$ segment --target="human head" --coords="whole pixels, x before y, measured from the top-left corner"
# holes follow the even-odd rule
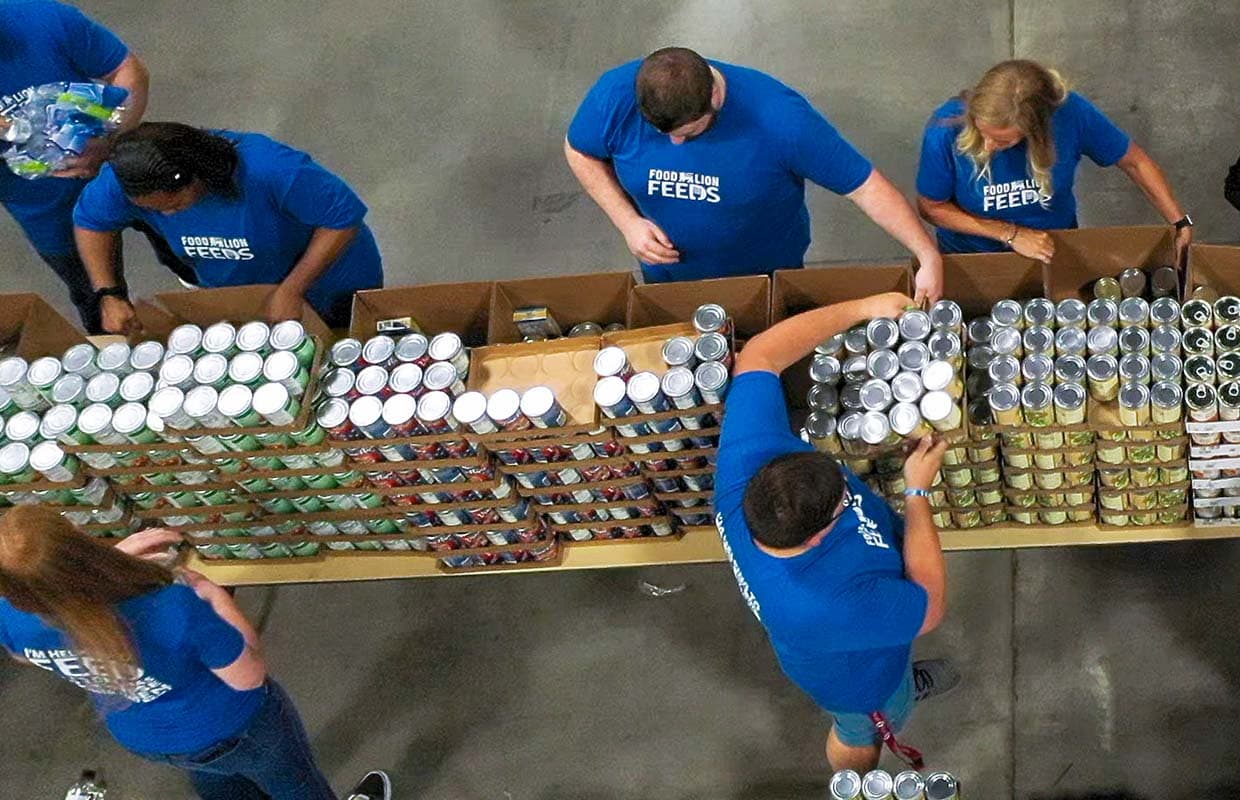
[[[184,124],[168,122],[147,122],[130,131],[117,135],[111,144],[109,160],[123,191],[130,200],[141,207],[169,214],[185,210],[207,193],[231,197],[237,193],[234,175],[239,162],[235,146],[230,140]]]
[[[644,118],[661,132],[670,135],[674,143],[679,144],[706,131],[713,122],[716,113],[714,76],[709,64],[701,55],[687,48],[670,47],[655,51],[644,60],[637,74],[636,87],[639,107]]]
[[[800,547],[828,528],[836,516],[846,485],[840,465],[830,454],[819,452],[795,452],[778,457],[761,469],[749,483],[746,489],[743,506],[746,520],[753,538],[761,544],[774,549],[790,549]]]
[[[123,683],[136,675],[137,659],[128,631],[113,607],[118,603],[171,584],[172,576],[168,570],[152,562],[133,557],[78,530],[56,511],[45,507],[21,505],[9,510],[0,520],[0,597],[6,598],[16,609],[42,616],[66,635],[80,654],[100,663],[113,665],[113,677]]]
[[[956,139],[956,149],[973,161],[978,176],[989,178],[990,159],[994,153],[1027,141],[1028,169],[1041,188],[1042,197],[1049,199],[1053,193],[1051,171],[1056,157],[1052,129],[1052,118],[1055,111],[1067,99],[1068,89],[1064,80],[1058,72],[1031,60],[1008,60],[989,69],[975,87],[962,93],[966,104],[962,130]]]

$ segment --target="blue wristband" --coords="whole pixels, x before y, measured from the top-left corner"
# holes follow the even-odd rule
[[[909,488],[904,490],[904,495],[907,497],[919,497],[930,498],[930,493],[928,490],[919,488]]]

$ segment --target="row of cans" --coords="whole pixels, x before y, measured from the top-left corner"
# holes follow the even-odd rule
[[[531,496],[537,504],[545,506],[586,504],[599,503],[622,504],[628,501],[642,501],[653,497],[650,484],[645,480],[639,480],[628,483],[604,487],[572,489],[571,487],[563,487],[568,491],[556,491],[556,487],[547,487],[547,492],[536,488]]]
[[[592,541],[626,539],[634,539],[671,536],[674,532],[674,528],[671,523],[664,521],[656,521],[648,524],[635,524],[619,526],[574,528],[565,532],[564,537],[570,541]]]
[[[446,363],[452,365],[456,380],[464,381],[468,377],[470,365],[470,352],[458,334],[451,332],[444,332],[429,338],[418,331],[397,338],[380,334],[363,341],[353,338],[342,339],[333,344],[328,355],[329,369],[344,369],[361,375],[367,368],[376,367],[392,371],[405,364],[411,364],[426,372],[434,363]]]
[[[456,569],[510,566],[525,563],[543,563],[553,561],[558,555],[558,544],[554,541],[539,546],[497,553],[446,557],[439,560],[447,568]]]
[[[960,782],[952,773],[942,771],[932,772],[925,775],[913,770],[907,770],[893,775],[881,769],[875,769],[863,775],[853,770],[835,771],[829,782],[829,800],[959,800],[961,791]]]
[[[896,403],[886,410],[848,411],[837,417],[826,411],[813,411],[807,418],[804,430],[805,438],[818,449],[837,454],[864,455],[876,446],[895,445],[909,438],[919,438],[934,431],[949,432],[959,429],[963,423],[963,412],[959,402],[946,392],[927,392],[918,403],[902,402]]]
[[[1171,509],[1184,506],[1188,500],[1188,490],[1184,488],[1169,488],[1156,491],[1142,492],[1103,491],[1099,493],[1099,506],[1104,511],[1147,511]]]
[[[1126,513],[1114,511],[1102,511],[1099,515],[1099,521],[1104,525],[1122,527],[1139,527],[1159,525],[1175,525],[1187,519],[1187,510],[1168,510]],[[1207,519],[1199,514],[1199,518]]]

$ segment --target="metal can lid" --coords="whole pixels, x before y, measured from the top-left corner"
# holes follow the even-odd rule
[[[983,344],[979,344],[968,349],[967,358],[970,368],[976,370],[986,370],[991,362],[995,357],[994,351],[989,345]]]
[[[139,431],[144,427],[147,416],[147,408],[139,403],[124,403],[115,410],[112,417],[111,424],[115,431],[127,436]]]
[[[1203,383],[1190,383],[1184,391],[1184,397],[1186,402],[1191,408],[1202,409],[1208,408],[1216,402],[1218,396],[1214,385]]]
[[[892,380],[891,385],[893,399],[899,402],[913,402],[919,399],[924,392],[924,387],[919,373],[910,371],[899,372]]]
[[[1054,331],[1048,327],[1040,325],[1034,325],[1025,330],[1023,336],[1023,345],[1026,351],[1034,353],[1044,353],[1053,348],[1055,341]]]
[[[1150,388],[1150,399],[1152,404],[1161,408],[1179,408],[1183,400],[1183,391],[1178,384],[1167,381],[1159,381]]]
[[[95,403],[85,407],[78,416],[78,428],[87,435],[93,435],[108,428],[113,417],[113,410],[108,406],[101,403]]]
[[[1077,409],[1083,407],[1086,401],[1086,390],[1080,383],[1061,383],[1054,388],[1054,403],[1056,407],[1067,409]]]
[[[88,343],[78,343],[67,348],[61,358],[64,369],[68,372],[77,372],[85,370],[94,364],[97,353],[96,348]]]
[[[599,336],[605,331],[599,323],[591,321],[583,321],[572,326],[565,335],[568,338],[576,338],[590,336]]]
[[[433,361],[449,361],[456,357],[463,349],[463,343],[459,335],[453,332],[442,332],[430,339],[428,346],[428,354]]]
[[[522,395],[519,407],[522,413],[528,417],[540,417],[550,413],[557,403],[554,393],[548,386],[535,386],[526,390]]]
[[[63,463],[66,455],[62,448],[54,441],[43,441],[33,446],[29,452],[29,463],[31,467],[41,472],[54,468]]]
[[[1027,322],[1036,325],[1045,325],[1054,319],[1056,310],[1055,304],[1048,299],[1039,297],[1028,300],[1024,307],[1024,317]]]
[[[837,333],[832,336],[815,347],[815,352],[819,354],[828,354],[835,355],[844,348],[844,333]]]
[[[1150,363],[1151,376],[1156,381],[1178,381],[1183,371],[1183,365],[1179,357],[1169,353],[1158,353],[1151,358]]]
[[[455,368],[450,362],[442,361],[437,361],[427,366],[423,373],[423,384],[429,391],[445,391],[458,381],[459,377]],[[361,388],[359,375],[359,389]]]
[[[1223,403],[1232,408],[1240,408],[1240,381],[1230,381],[1220,385],[1217,390],[1217,395],[1219,402]]]
[[[296,320],[284,320],[272,326],[270,333],[270,342],[273,348],[280,350],[295,350],[306,340],[307,336],[306,330],[301,322]]]
[[[211,325],[204,330],[202,338],[202,348],[208,352],[222,353],[234,346],[237,336],[237,329],[230,323],[222,321]]]
[[[890,774],[880,769],[875,769],[865,774],[862,780],[862,794],[865,800],[882,800],[890,796],[893,789],[893,780]]]
[[[1150,335],[1151,348],[1156,352],[1165,353],[1170,353],[1179,349],[1181,342],[1181,334],[1178,328],[1172,325],[1161,325],[1153,330]]]
[[[0,473],[13,474],[23,470],[29,465],[30,450],[29,446],[21,442],[11,442],[0,448]]]
[[[199,419],[218,409],[219,396],[217,390],[210,386],[198,386],[188,391],[185,396],[184,405],[185,412],[195,419]]]
[[[348,402],[340,398],[330,398],[319,405],[316,411],[316,421],[322,427],[328,429],[335,429],[349,419],[350,412],[350,406]]]
[[[167,351],[171,354],[191,354],[198,350],[202,343],[203,331],[197,324],[184,324],[178,326],[171,331],[167,341]]]
[[[900,402],[892,406],[888,413],[888,417],[891,429],[901,436],[907,436],[917,429],[922,420],[921,414],[917,406],[910,402]]]
[[[415,416],[418,406],[418,402],[413,396],[406,394],[395,394],[383,401],[382,415],[383,421],[390,426],[403,425],[409,422]]]
[[[354,385],[357,391],[364,395],[377,395],[388,385],[389,379],[388,371],[384,367],[377,365],[370,365],[359,371],[356,375]]]
[[[265,383],[253,392],[252,405],[255,411],[265,417],[286,409],[289,404],[290,396],[286,387],[279,383]]]
[[[861,425],[863,417],[863,413],[859,411],[850,411],[840,416],[837,421],[837,433],[841,438],[851,440],[859,440],[861,437]]]
[[[1141,297],[1128,297],[1119,302],[1118,309],[1119,320],[1124,323],[1140,323],[1150,318],[1150,304]]]
[[[474,391],[469,391],[462,394],[454,401],[452,411],[454,418],[464,425],[470,425],[486,417],[487,405],[487,397],[480,392]]]
[[[395,355],[395,340],[385,335],[377,335],[368,339],[361,348],[361,359],[373,365],[383,365]]]
[[[1087,319],[1090,325],[1097,326],[1111,326],[1118,320],[1119,313],[1117,303],[1110,299],[1101,298],[1091,301],[1087,308]]]
[[[684,367],[673,367],[664,374],[661,383],[661,390],[669,397],[683,397],[691,394],[695,387],[694,375],[690,370]]]
[[[670,366],[683,366],[691,362],[695,355],[695,343],[693,339],[683,336],[669,338],[664,344],[662,351],[663,361]]]
[[[1062,327],[1055,333],[1055,346],[1057,350],[1072,353],[1084,351],[1087,346],[1087,335],[1084,329],[1076,327]]]
[[[407,393],[414,393],[422,384],[424,370],[415,363],[401,363],[391,370],[389,377],[389,386],[394,392]]]
[[[729,351],[728,343],[725,337],[717,333],[707,333],[699,337],[695,346],[695,354],[700,361],[720,361],[726,357]]]
[[[1050,356],[1042,353],[1027,356],[1021,363],[1021,372],[1025,380],[1033,382],[1049,382],[1054,374],[1054,363]]]
[[[956,328],[963,324],[963,312],[958,303],[949,299],[941,299],[932,306],[929,315],[933,328]]]
[[[893,780],[893,800],[922,800],[925,785],[925,781],[917,771],[907,770],[895,776]]]
[[[329,352],[329,359],[334,366],[341,367],[349,367],[358,361],[362,353],[362,343],[354,338],[344,338],[333,344]]]
[[[517,417],[520,412],[520,396],[515,390],[505,388],[494,392],[489,398],[487,404],[487,415],[497,423],[502,423]]]
[[[1109,352],[1117,347],[1118,339],[1118,333],[1115,328],[1107,326],[1101,326],[1090,329],[1087,335],[1087,348],[1092,353],[1104,353]]]
[[[130,346],[124,342],[113,342],[100,350],[97,356],[97,366],[106,371],[114,371],[122,368],[129,363],[131,352]]]
[[[866,328],[863,326],[850,329],[844,333],[844,347],[847,352],[853,354],[863,353],[867,352],[869,345],[866,333]]]
[[[932,327],[930,315],[919,309],[913,309],[904,312],[900,317],[897,324],[900,336],[909,341],[918,341],[926,338],[930,333]]]
[[[1021,403],[1023,407],[1036,410],[1050,407],[1052,400],[1052,393],[1050,388],[1046,383],[1036,382],[1025,385],[1021,391]]]
[[[628,356],[622,348],[614,346],[607,346],[598,351],[593,362],[593,368],[596,375],[600,378],[620,374],[628,367]],[[666,351],[666,344],[664,350]]]
[[[650,402],[660,393],[660,381],[658,376],[650,372],[641,372],[634,375],[628,380],[627,393],[629,399],[637,403]]]
[[[819,354],[814,356],[810,364],[809,372],[811,380],[819,384],[828,384],[837,382],[840,378],[842,367],[836,356]]]
[[[1138,353],[1129,353],[1121,358],[1119,362],[1119,375],[1123,381],[1138,381],[1143,382],[1148,381],[1150,373],[1150,363],[1147,357]]]
[[[220,413],[231,418],[241,417],[252,409],[253,401],[253,392],[248,385],[236,384],[225,388],[218,394],[217,405]]]
[[[1224,295],[1214,302],[1213,307],[1215,316],[1221,319],[1230,321],[1240,316],[1240,298],[1232,295]]]
[[[1150,318],[1160,324],[1173,324],[1178,322],[1180,317],[1180,307],[1178,301],[1172,297],[1161,297],[1150,304],[1149,309]]]
[[[833,412],[838,408],[839,400],[838,391],[836,385],[822,384],[814,384],[807,394],[807,404],[809,408],[816,410],[829,410]],[[692,372],[689,379],[692,380]]]
[[[885,411],[891,404],[893,397],[890,385],[882,379],[875,378],[866,381],[860,388],[860,395],[862,407],[868,411]]]
[[[77,421],[78,413],[73,406],[61,403],[53,406],[45,412],[40,423],[39,432],[42,437],[48,439],[54,439],[73,428]]]
[[[805,426],[806,432],[810,439],[821,439],[829,437],[835,433],[837,426],[836,418],[831,414],[821,411],[815,411],[807,416]]]
[[[40,417],[32,412],[26,411],[21,411],[9,418],[4,427],[4,433],[10,440],[26,440],[35,436],[38,432],[40,421]]]
[[[850,769],[835,772],[830,781],[830,797],[834,800],[854,800],[861,792],[861,776],[855,771]]]
[[[706,303],[696,309],[692,317],[694,327],[701,333],[707,333],[721,330],[726,325],[728,318],[727,312],[720,304]]]
[[[867,371],[872,377],[890,380],[900,369],[900,363],[898,357],[894,351],[887,349],[879,349],[871,352],[867,358]]]
[[[1148,404],[1150,400],[1150,392],[1148,386],[1142,383],[1126,383],[1121,386],[1118,397],[1120,406],[1124,408],[1139,408]]]
[[[936,772],[926,776],[926,800],[952,800],[958,796],[958,782],[954,776],[945,772]]]
[[[951,384],[955,377],[955,370],[949,362],[942,360],[935,360],[928,363],[921,371],[922,382],[927,391],[943,391]]]
[[[1023,308],[1018,301],[1011,299],[1003,299],[996,302],[992,307],[991,317],[995,326],[1009,327],[1017,325],[1023,319]]]
[[[969,341],[973,343],[989,343],[991,339],[995,326],[993,320],[989,317],[979,317],[970,321],[967,329]]]
[[[597,405],[608,408],[614,407],[620,404],[626,397],[626,385],[624,380],[616,376],[610,376],[601,379],[596,383],[593,394],[594,400]]]
[[[1194,326],[1185,329],[1182,335],[1182,344],[1185,349],[1195,352],[1205,352],[1209,350],[1213,347],[1214,338],[1213,333],[1210,329],[1200,326]]]
[[[335,368],[327,372],[322,381],[322,391],[328,397],[343,397],[354,389],[356,374],[347,368]]]
[[[927,346],[932,356],[941,359],[953,359],[962,353],[962,346],[960,338],[955,332],[940,330],[934,333],[927,342]]]
[[[227,358],[222,355],[214,353],[208,353],[197,360],[194,366],[193,374],[195,381],[201,384],[213,384],[227,376],[229,365]]]
[[[845,409],[852,410],[859,410],[863,408],[861,397],[861,391],[862,383],[854,382],[847,382],[841,388],[839,394],[840,403]]]
[[[157,415],[164,418],[171,416],[183,408],[184,402],[184,392],[176,386],[168,386],[156,390],[148,402],[148,408]]]
[[[166,358],[160,368],[159,377],[167,384],[178,385],[187,380],[192,378],[195,364],[192,358],[183,354],[175,354]]]
[[[1019,330],[1012,327],[1000,327],[995,329],[991,341],[992,348],[997,355],[1010,355],[1018,351],[1022,344],[1022,338]]]
[[[129,374],[120,382],[119,391],[121,398],[127,402],[144,402],[149,398],[155,387],[155,379],[150,373],[141,371]]]
[[[1118,360],[1110,354],[1103,353],[1090,356],[1087,362],[1087,373],[1090,380],[1095,381],[1105,381],[1118,377]]]
[[[297,374],[300,368],[300,364],[295,354],[287,350],[277,350],[267,357],[264,362],[263,375],[266,381],[282,381],[290,379]],[[384,383],[386,384],[386,374],[384,374]]]
[[[396,341],[395,354],[398,359],[405,362],[412,362],[420,359],[428,353],[429,341],[426,336],[420,333],[415,332],[404,335]]]
[[[872,346],[878,348],[889,348],[894,346],[899,339],[899,327],[895,320],[881,317],[870,320],[865,329],[867,342]]]
[[[372,425],[381,419],[383,411],[383,401],[372,395],[366,395],[353,401],[349,407],[348,418],[356,426],[368,426]],[[280,384],[268,384],[278,386]]]
[[[53,403],[72,403],[83,397],[85,392],[86,381],[81,375],[73,373],[66,373],[56,380],[52,387],[51,396]]]
[[[418,399],[418,419],[424,422],[437,422],[441,419],[448,419],[448,415],[453,409],[453,398],[449,397],[448,392],[428,392]]]
[[[92,377],[87,383],[85,393],[88,402],[107,402],[118,394],[120,382],[119,376],[112,372],[102,372]]]
[[[1079,383],[1085,380],[1087,375],[1085,359],[1075,354],[1059,356],[1054,363],[1054,373],[1057,381],[1064,383]]]
[[[129,357],[129,364],[133,369],[141,371],[154,371],[166,356],[164,345],[156,341],[150,340],[139,343],[133,347]]]
[[[244,324],[237,330],[235,344],[241,351],[254,352],[261,350],[268,345],[270,338],[270,328],[266,323],[259,321],[252,321]]]
[[[1056,320],[1060,326],[1079,326],[1085,322],[1087,314],[1087,305],[1078,298],[1066,298],[1058,303],[1056,307]]]
[[[727,384],[729,377],[727,368],[721,362],[708,362],[698,365],[694,373],[695,382],[700,389],[707,391],[717,391]]]
[[[27,381],[34,386],[41,387],[50,386],[63,374],[63,368],[59,359],[54,357],[41,357],[30,363],[26,377]]]
[[[1019,360],[1012,356],[999,356],[992,361],[987,371],[989,376],[994,383],[1016,383],[1021,373],[1021,365]]]
[[[909,341],[901,344],[897,351],[897,358],[902,368],[906,370],[919,371],[930,359],[930,352],[925,343],[916,341]]]
[[[1130,353],[1143,353],[1150,347],[1150,338],[1148,330],[1143,327],[1129,326],[1123,328],[1118,335],[1118,341],[1121,352]]]
[[[881,411],[868,411],[863,414],[861,425],[861,439],[869,445],[877,445],[883,443],[890,436],[892,429],[886,414]]]

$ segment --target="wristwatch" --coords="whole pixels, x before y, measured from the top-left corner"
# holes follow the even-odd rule
[[[1194,222],[1189,215],[1185,214],[1181,219],[1173,223],[1177,232],[1187,227],[1194,227]]]
[[[903,494],[907,497],[919,497],[930,498],[930,493],[928,490],[920,488],[906,488]]]
[[[129,300],[126,286],[117,286],[111,286],[98,289],[94,293],[96,301],[100,301],[104,298],[109,296],[119,298],[128,302]]]

